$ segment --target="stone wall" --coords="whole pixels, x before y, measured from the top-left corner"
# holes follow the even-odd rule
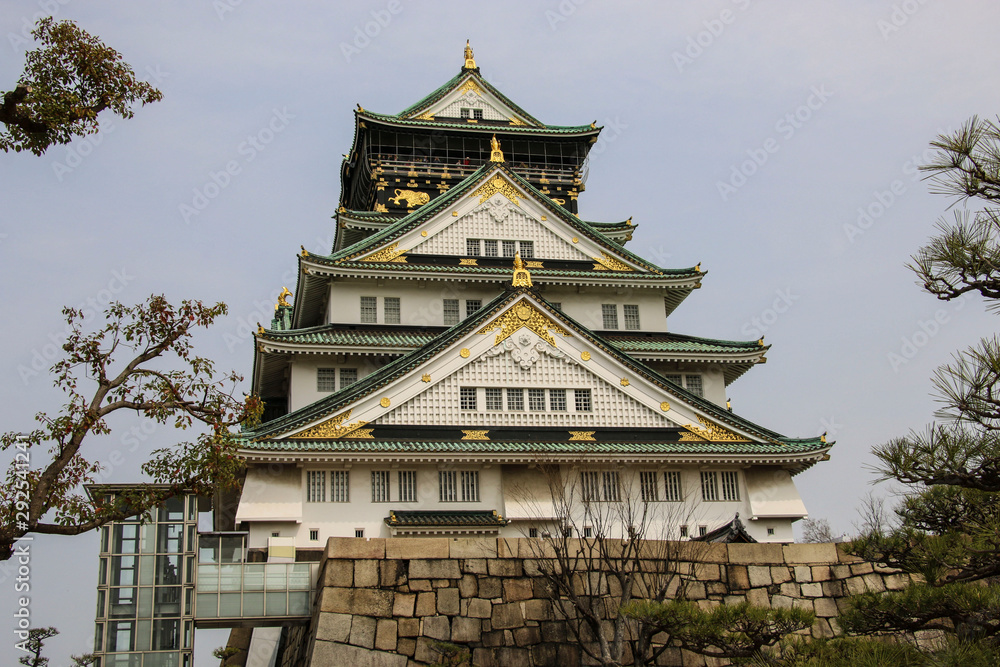
[[[435,639],[467,646],[478,667],[588,664],[566,623],[545,593],[544,580],[537,575],[538,540],[417,538],[377,539],[330,538],[320,572],[320,580],[304,664],[316,667],[330,665],[403,667],[433,663],[440,657],[430,647]],[[869,590],[900,590],[909,583],[908,575],[881,569],[843,553],[833,544],[730,544],[672,543],[679,558],[687,597],[707,606],[745,601],[782,608],[797,607],[815,611],[817,618],[811,632],[814,637],[830,636],[838,630],[836,618],[847,596]],[[661,656],[660,665],[689,665],[722,664],[671,648]]]

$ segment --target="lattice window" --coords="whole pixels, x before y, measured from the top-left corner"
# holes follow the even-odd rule
[[[721,471],[722,493],[722,499],[726,501],[739,501],[740,497],[738,475],[738,471]]]
[[[700,397],[703,397],[703,384],[701,375],[685,375],[685,386],[688,391]]]
[[[507,411],[524,411],[524,396],[523,389],[508,388],[506,391],[507,397]]]
[[[581,471],[581,492],[584,501],[597,501],[618,502],[620,498],[620,492],[619,475],[617,471]]]
[[[358,368],[342,368],[339,370],[340,380],[340,388],[343,389],[357,382],[358,380]]]
[[[528,389],[529,406],[529,410],[534,411],[545,411],[545,389]]]
[[[459,299],[443,299],[443,312],[444,324],[448,326],[458,324],[460,319],[459,312]]]
[[[486,410],[498,411],[503,410],[503,394],[501,388],[491,388],[485,388],[485,394]]]
[[[624,324],[626,330],[640,330],[639,308],[638,305],[632,304],[623,304]]]
[[[326,471],[307,471],[307,502],[325,502],[326,498]]]
[[[574,389],[575,409],[578,412],[592,412],[592,398],[590,389]]]
[[[399,324],[401,308],[400,303],[400,298],[396,297],[385,297],[383,303],[384,319],[384,323],[389,324]]]
[[[372,503],[383,502],[390,502],[390,471],[371,471],[372,499]]]
[[[417,502],[417,471],[414,470],[398,471],[399,493],[399,502]]]
[[[533,241],[519,241],[519,252],[523,260],[524,259],[534,258],[534,245]]]
[[[482,120],[484,117],[484,113],[483,109],[474,109],[472,110],[473,118],[477,120]]]
[[[482,306],[482,301],[479,299],[466,299],[466,317],[469,317],[476,313]]]
[[[317,391],[324,392],[332,392],[336,390],[336,379],[337,369],[325,368],[319,368],[317,371]]]
[[[487,239],[483,241],[484,249],[483,253],[485,257],[497,257],[499,253],[498,252],[498,241]]]
[[[377,297],[362,296],[360,312],[361,323],[377,323]]]
[[[466,254],[469,256],[479,256],[481,253],[481,244],[479,239],[466,239]]]
[[[476,388],[468,387],[462,387],[460,390],[460,402],[462,410],[474,411],[477,410],[477,392]]]
[[[460,471],[461,491],[461,502],[479,502],[480,498],[479,493],[479,471]]]
[[[598,471],[582,471],[580,474],[581,495],[584,502],[590,502],[600,500],[600,487],[599,485],[600,475]]]
[[[645,502],[656,502],[660,500],[659,493],[658,476],[655,471],[640,471],[640,481],[641,499]]]
[[[340,471],[330,471],[330,488],[331,492],[330,497],[330,502],[349,502],[349,471],[344,470]]]
[[[680,502],[682,498],[681,475],[679,471],[664,471],[665,491],[664,500],[671,502]]]
[[[439,502],[457,502],[458,498],[458,492],[457,475],[456,471],[439,471]]]
[[[509,240],[502,240],[502,249],[503,257],[512,258],[517,251],[515,241]]]
[[[678,386],[683,386],[682,376],[678,374],[667,374],[663,376],[666,380]]]
[[[615,502],[620,501],[620,490],[619,475],[617,471],[602,471],[602,499],[606,501]]]
[[[716,471],[702,471],[701,474],[702,500],[707,501],[719,501],[718,484],[718,476]]]
[[[550,409],[553,411],[558,411],[563,412],[567,410],[566,390],[562,389],[549,389],[549,397]]]
[[[603,329],[618,329],[618,325],[617,306],[614,304],[602,304]]]

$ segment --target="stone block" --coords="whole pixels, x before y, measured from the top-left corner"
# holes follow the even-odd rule
[[[746,595],[728,595],[723,598],[723,603],[728,606],[740,604],[746,601]]]
[[[451,641],[458,643],[480,642],[482,622],[476,618],[469,618],[460,617],[452,619],[451,632]]]
[[[736,590],[744,590],[750,588],[750,584],[746,565],[729,565],[727,568],[727,580],[728,586],[731,591]],[[729,545],[732,546],[745,546],[743,545]]]
[[[432,579],[432,587],[435,589],[448,587],[452,585],[453,581],[448,579]]]
[[[851,563],[860,562],[863,560],[856,556],[847,553],[843,550],[847,547],[845,544],[837,544],[838,559],[840,563]]]
[[[481,635],[481,642],[484,646],[492,648],[502,646],[504,643],[504,630],[486,631],[485,628]]]
[[[463,573],[476,574],[487,574],[487,563],[486,559],[480,558],[473,558],[460,561],[461,569]]]
[[[781,594],[789,597],[796,598],[800,597],[800,588],[799,584],[790,582],[779,585],[779,589]]]
[[[858,576],[856,577],[851,577],[843,581],[849,595],[857,595],[866,592],[867,590],[863,577]]]
[[[491,621],[492,628],[497,629],[509,629],[524,626],[524,620],[519,603],[509,603],[505,604],[494,604],[492,612]]]
[[[552,602],[545,599],[531,599],[525,601],[523,611],[525,619],[539,621],[549,621],[553,619]]]
[[[902,590],[909,585],[909,578],[904,574],[891,574],[884,577],[884,584],[886,589],[892,591],[897,591]]]
[[[436,592],[423,592],[418,593],[416,605],[415,615],[420,617],[436,615]]]
[[[704,599],[707,595],[706,587],[704,583],[700,581],[689,581],[684,583],[684,597],[689,600],[695,600]]]
[[[812,566],[812,581],[819,582],[828,581],[833,578],[830,566],[828,565],[821,565],[817,566]]]
[[[461,538],[450,541],[450,559],[475,559],[496,558],[498,554],[497,549],[497,542],[496,538]]]
[[[354,562],[354,588],[377,587],[379,584],[379,568],[378,570],[379,561],[369,560],[358,560]]]
[[[793,606],[793,598],[782,595],[771,596],[771,606],[775,609],[791,609]]]
[[[416,639],[416,646],[413,658],[417,663],[426,664],[435,664],[441,659],[441,655],[431,648],[434,640],[425,636],[421,636]]]
[[[450,640],[451,634],[451,627],[449,618],[445,616],[430,616],[422,619],[421,634],[426,637],[444,641]]]
[[[798,543],[783,545],[784,562],[790,565],[797,565],[823,563],[837,563],[839,559],[836,543]]]
[[[565,621],[555,621],[553,622],[544,622],[540,624],[540,628],[543,641],[547,643],[557,643],[567,641],[570,636]]]
[[[772,585],[771,572],[770,574],[771,568],[768,566],[756,566],[752,565],[747,567],[750,587],[762,587]]]
[[[806,611],[813,612],[814,610],[813,601],[810,599],[797,599],[793,601],[793,608],[800,609]]]
[[[514,641],[517,646],[524,647],[534,645],[541,642],[541,633],[539,627],[535,626],[533,627],[526,627],[518,628],[513,631]]]
[[[480,598],[473,598],[468,601],[468,606],[466,615],[473,618],[490,618],[492,615],[492,603],[488,600]]]
[[[416,592],[423,591],[431,591],[433,588],[431,580],[427,579],[410,579],[408,583],[410,591]]]
[[[348,614],[353,613],[353,607],[354,589],[350,588],[344,588],[326,587],[321,591],[320,602],[320,611]]]
[[[478,580],[474,575],[468,574],[464,574],[458,582],[458,589],[462,598],[473,598],[478,596]]]
[[[727,591],[726,584],[720,581],[711,581],[706,583],[706,595],[724,595]]]
[[[815,622],[811,629],[812,636],[815,638],[826,638],[833,637],[834,633],[828,621],[824,618],[818,618]]]
[[[397,634],[401,637],[417,637],[420,633],[420,620],[417,618],[404,618],[400,619],[397,619]]]
[[[400,654],[411,657],[414,655],[416,646],[416,640],[409,638],[399,638],[397,644],[396,651]]]
[[[355,615],[353,619],[349,640],[350,644],[371,649],[374,645],[377,622],[375,618]]]
[[[558,646],[558,652],[557,661],[553,664],[562,665],[576,665],[581,664],[582,656],[582,651],[580,647],[576,645],[566,644],[562,644]]]
[[[780,564],[785,563],[781,543],[755,543],[741,544],[735,543],[726,545],[728,549],[729,563],[747,565]]]
[[[821,583],[823,591],[825,597],[841,597],[846,594],[843,582],[839,580],[832,580]]]
[[[816,583],[803,583],[801,586],[801,594],[803,597],[814,598],[818,598],[823,596],[822,584]]]
[[[850,566],[851,572],[854,576],[869,574],[873,572],[873,567],[871,563],[865,562],[858,562],[860,563],[855,563]]]
[[[823,597],[824,598],[819,598],[814,601],[814,608],[817,616],[826,618],[838,616],[840,614],[835,600]]]
[[[694,563],[693,573],[695,578],[700,581],[716,581],[721,579],[720,568],[719,564],[709,563]]]
[[[413,617],[417,595],[410,593],[396,593],[394,597],[393,610],[392,616],[396,617]]]
[[[530,667],[530,655],[528,649],[509,647],[505,646],[497,650],[496,657],[498,664],[504,667]]]
[[[553,645],[544,644],[533,646],[529,649],[531,658],[531,665],[558,665],[567,663],[559,663],[558,647]]]
[[[441,580],[456,579],[460,579],[462,575],[460,569],[458,560],[440,560],[412,559],[409,564],[409,576],[414,579],[436,579]]]
[[[790,568],[783,566],[773,566],[770,568],[772,581],[773,584],[779,584],[789,582],[793,580],[793,577]]]
[[[770,596],[769,596],[766,588],[756,588],[748,591],[747,594],[747,601],[754,605],[765,607],[770,606]]]
[[[346,643],[350,634],[352,617],[347,614],[321,612],[318,617],[316,632],[316,639],[321,640]]]
[[[842,580],[847,578],[851,576],[850,565],[835,565],[831,566],[831,573],[834,578]]]
[[[480,577],[478,581],[479,592],[479,596],[483,598],[490,599],[500,598],[502,594],[502,580],[494,577]]]
[[[795,581],[802,583],[807,583],[812,582],[812,571],[810,566],[794,566],[793,570],[794,570]]]
[[[388,651],[395,651],[397,644],[397,623],[395,620],[383,619],[379,619],[377,623],[375,641],[375,648],[379,650]]]
[[[329,587],[336,587],[351,588],[353,585],[353,561],[337,559],[328,559],[324,567],[324,572],[323,585]]]
[[[458,588],[446,588],[437,591],[437,610],[439,614],[451,616],[460,614],[460,597]]]
[[[872,573],[863,577],[868,590],[876,592],[884,592],[886,589],[884,581],[882,576],[878,574]]]
[[[450,540],[443,538],[424,538],[409,537],[405,538],[385,538],[385,558],[406,560],[417,559],[448,559],[450,555]]]
[[[487,567],[489,575],[496,577],[519,577],[523,575],[522,563],[518,560],[510,559],[492,559],[487,561]]]
[[[368,650],[362,647],[316,640],[314,644],[310,664],[317,665],[348,665],[352,667],[407,667],[407,656]]]
[[[688,541],[684,542],[673,543],[674,553],[673,561],[678,562],[707,563],[725,564],[730,562],[730,553],[729,549],[732,545]],[[757,546],[755,545],[736,545],[740,546]]]
[[[394,598],[394,593],[390,591],[378,589],[355,589],[352,607],[352,613],[363,616],[382,617],[390,617],[392,613]]]
[[[394,587],[406,583],[408,578],[405,563],[397,560],[386,560],[379,562],[380,576],[380,585]]]
[[[387,541],[383,538],[374,538],[370,539],[358,538],[332,537],[328,539],[326,553],[327,558],[351,560],[364,559],[381,559],[386,557],[385,545]]]
[[[507,579],[503,581],[503,587],[504,597],[506,601],[511,602],[530,599],[533,595],[531,580],[522,578],[515,578],[513,579]]]
[[[472,664],[478,667],[500,667],[494,648],[474,648],[472,655]]]

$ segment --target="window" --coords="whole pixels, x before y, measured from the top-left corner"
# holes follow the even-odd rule
[[[576,412],[588,412],[592,411],[591,389],[578,389],[574,390],[575,408]]]
[[[349,502],[349,471],[344,470],[330,471],[330,502]]]
[[[581,483],[582,497],[585,502],[600,501],[616,502],[620,500],[618,471],[582,471],[581,476]]]
[[[389,324],[400,324],[400,313],[401,309],[400,304],[400,298],[396,297],[385,297],[383,301],[384,323]]]
[[[487,240],[489,239],[483,241],[484,249],[484,256],[489,257],[498,257],[498,244],[497,240]]]
[[[545,411],[545,389],[528,389],[529,406],[529,410],[534,411]]]
[[[584,529],[584,536],[585,538],[589,538],[593,537],[593,528],[590,526],[585,526]]]
[[[365,532],[364,528],[356,528],[355,531],[355,538],[364,538],[365,534]]]
[[[472,110],[473,116],[473,118],[477,120],[482,120],[484,116],[484,112],[483,109],[474,109]]]
[[[317,391],[324,392],[332,392],[336,390],[336,377],[337,369],[325,368],[319,368],[317,371]]]
[[[640,481],[641,499],[645,502],[656,502],[660,500],[659,495],[659,490],[657,482],[658,474],[654,471],[640,471]]]
[[[618,329],[618,325],[617,308],[615,304],[602,304],[603,329]]]
[[[276,537],[274,538],[280,537],[280,531],[276,531],[278,532],[272,532],[271,537]]]
[[[459,323],[459,303],[458,299],[444,299],[443,304],[443,316],[445,325],[453,325]]]
[[[439,502],[457,502],[457,473],[454,471],[439,471]]]
[[[722,499],[726,501],[739,501],[740,497],[738,479],[738,473],[735,471],[721,471],[722,493]]]
[[[516,245],[514,241],[508,240],[504,240],[502,243],[502,249],[503,257],[508,258],[513,258],[516,252]]]
[[[326,498],[326,471],[307,471],[307,502],[325,502]]]
[[[524,395],[522,389],[517,389],[509,388],[506,390],[507,398],[507,407],[508,411],[524,411]]]
[[[460,406],[462,410],[472,411],[477,410],[477,395],[476,388],[466,387],[462,387],[460,390]]]
[[[390,502],[390,471],[371,471],[371,479],[372,503]]]
[[[684,538],[688,537],[688,527],[689,526],[683,525],[679,527],[680,538]]]
[[[411,470],[407,471],[398,471],[399,491],[399,502],[416,502],[417,498],[416,471]]]
[[[343,389],[357,382],[358,378],[358,369],[354,368],[340,368],[340,388]]]
[[[475,313],[482,307],[482,303],[480,299],[466,299],[466,317],[470,317]]]
[[[619,480],[617,471],[602,471],[602,491],[604,500],[609,501],[616,502],[620,500],[619,493]]]
[[[503,396],[501,388],[486,388],[485,392],[486,410],[497,411],[503,411]]]
[[[528,537],[533,538],[537,538],[538,536],[538,529],[534,527],[528,529]]]
[[[623,307],[625,330],[640,330],[639,309],[638,305],[630,304],[625,304]]]
[[[551,389],[549,392],[550,410],[555,411],[567,411],[566,390],[562,389]]]
[[[472,118],[471,113],[472,115],[472,109],[468,108],[461,108],[460,111],[460,117],[464,119]]]
[[[377,297],[373,297],[361,296],[361,323],[377,323]]]
[[[533,258],[534,256],[533,241],[519,241],[519,251],[522,258],[523,259]]]
[[[461,483],[461,500],[464,502],[477,502],[480,500],[479,493],[479,476],[478,471],[461,471],[460,475]]]
[[[665,491],[664,501],[672,502],[680,502],[682,499],[680,471],[664,471]]]
[[[704,537],[707,533],[707,526],[703,525],[699,526],[699,536]]]
[[[702,377],[699,375],[685,375],[685,387],[692,393],[700,397],[703,397],[703,390]]]
[[[480,247],[480,239],[467,239],[467,255],[472,256],[478,256],[481,254]]]
[[[318,529],[310,529],[309,532],[309,540],[312,541],[318,541],[319,539],[319,533]]]
[[[667,374],[663,376],[666,380],[678,386],[683,386],[682,376],[678,374]]]
[[[714,471],[701,471],[702,500],[707,501],[719,501],[718,489],[717,473]]]
[[[775,529],[771,527],[770,527],[768,528],[767,529],[767,535],[772,536],[775,534]]]

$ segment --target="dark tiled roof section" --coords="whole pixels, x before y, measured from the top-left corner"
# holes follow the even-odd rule
[[[441,526],[445,527],[490,526],[502,526],[508,523],[494,510],[458,510],[448,511],[416,510],[412,511],[396,510],[390,510],[389,516],[384,520],[387,525],[397,527],[434,527]]]

